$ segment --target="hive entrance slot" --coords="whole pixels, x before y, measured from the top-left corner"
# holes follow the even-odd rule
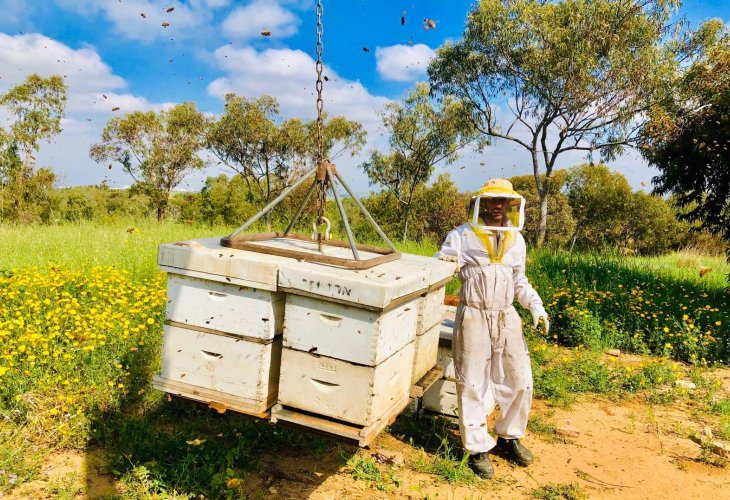
[[[201,350],[201,353],[205,356],[218,359],[220,359],[224,356],[222,354],[209,351]]]

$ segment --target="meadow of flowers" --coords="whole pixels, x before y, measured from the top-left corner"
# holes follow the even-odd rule
[[[130,388],[139,386],[139,380],[159,366],[156,353],[161,340],[161,322],[164,315],[165,291],[162,278],[140,281],[132,281],[127,272],[101,266],[84,273],[50,266],[44,269],[30,268],[3,272],[0,276],[0,409],[5,418],[24,425],[27,433],[42,436],[44,442],[51,446],[84,446],[89,439],[94,419],[117,408],[123,400],[142,398],[146,389],[140,388],[130,395]]]
[[[694,364],[730,363],[730,299],[721,273],[706,282],[691,268],[683,278],[675,267],[672,274],[663,275],[650,267],[638,265],[629,258],[617,259],[609,256],[589,255],[568,257],[560,254],[543,252],[535,255],[532,272],[553,321],[552,340],[564,345],[586,347],[592,349],[618,348],[625,351],[662,356]]]
[[[0,228],[0,268],[0,443],[0,494],[38,475],[45,454],[60,447],[85,448],[93,444],[106,448],[110,460],[121,474],[152,461],[160,465],[149,473],[163,484],[188,480],[187,488],[214,496],[225,489],[231,470],[235,476],[255,462],[250,459],[255,450],[282,442],[290,444],[301,438],[270,426],[213,417],[189,403],[169,407],[162,394],[150,388],[150,379],[158,370],[166,298],[164,275],[156,270],[155,254],[158,243],[226,233],[225,228],[198,228],[175,225],[148,225],[129,230],[126,226],[88,226],[42,229]],[[699,278],[694,268],[685,271],[659,261],[588,254],[569,256],[563,253],[538,251],[530,253],[527,274],[545,301],[553,326],[547,338],[527,327],[533,356],[536,395],[557,403],[568,403],[577,392],[612,394],[653,389],[655,394],[669,394],[677,377],[688,375],[681,361],[696,365],[730,363],[730,300],[724,288],[728,267],[717,258],[709,275]],[[194,422],[207,436],[240,436],[219,445],[222,452],[191,450],[186,440]],[[603,351],[611,348],[659,356],[630,366],[603,359]],[[434,244],[410,245],[404,251],[429,255],[436,249]],[[451,294],[459,289],[457,279],[449,287]],[[218,486],[210,490],[211,477]],[[578,347],[569,351],[558,345]]]

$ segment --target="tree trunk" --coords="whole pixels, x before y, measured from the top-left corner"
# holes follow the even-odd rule
[[[549,190],[549,178],[546,178],[544,183],[540,183],[539,163],[536,146],[533,141],[533,148],[531,152],[533,167],[533,172],[540,204],[540,214],[536,236],[536,244],[539,248],[544,244],[546,232],[547,220],[547,197]]]
[[[160,200],[157,205],[157,220],[158,222],[162,222],[164,220],[166,212],[166,208],[167,202],[164,200]]]
[[[266,161],[266,196],[265,207],[270,202],[271,192],[271,185],[269,163],[268,158]],[[266,231],[269,232],[271,231],[271,220],[272,210],[270,210],[265,214],[266,226]]]
[[[540,199],[540,217],[538,225],[537,241],[536,243],[538,247],[542,247],[545,241],[547,224],[548,204],[548,191],[546,188],[545,192],[539,193]]]
[[[405,243],[407,240],[407,235],[409,218],[412,204],[413,192],[412,188],[410,194],[409,192],[408,202],[405,209],[404,216],[404,222],[402,240]]]
[[[576,225],[576,229],[575,229],[573,234],[569,251],[569,254],[572,255],[575,243],[580,232],[581,228],[581,224],[579,223],[577,224]]]
[[[163,187],[162,192],[158,192],[157,196],[159,197],[157,201],[157,221],[162,222],[165,218],[166,214],[166,210],[168,203],[170,195],[170,190],[166,191],[165,192]]]

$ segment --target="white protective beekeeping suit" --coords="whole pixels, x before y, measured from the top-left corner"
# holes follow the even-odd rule
[[[453,355],[456,371],[460,429],[464,448],[472,454],[487,452],[495,446],[496,441],[487,431],[487,410],[485,406],[492,392],[501,412],[495,424],[495,434],[508,439],[524,437],[533,390],[532,374],[527,346],[523,336],[521,319],[513,305],[515,295],[522,306],[530,309],[536,322],[542,316],[547,328],[547,317],[540,298],[525,276],[526,252],[525,242],[520,232],[524,222],[524,199],[512,189],[511,182],[501,179],[493,179],[488,182],[476,197],[472,220],[456,228],[449,233],[436,257],[457,262],[462,284],[454,328]],[[510,199],[503,227],[486,227],[479,215],[481,202],[488,196]]]

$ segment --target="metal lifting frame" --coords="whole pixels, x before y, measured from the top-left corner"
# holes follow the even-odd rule
[[[381,263],[400,258],[400,255],[393,244],[333,165],[325,161],[311,170],[287,188],[266,206],[227,237],[221,240],[222,246],[275,254],[358,269],[365,269]],[[301,217],[314,192],[321,188],[332,189],[347,237],[348,243],[335,240],[327,241],[330,246],[351,248],[353,259],[346,259],[291,250],[287,250],[261,245],[261,241],[279,238],[287,238],[311,241],[311,238],[304,235],[290,233]],[[241,234],[274,208],[297,188],[316,175],[297,210],[283,233],[270,233],[246,235]],[[354,237],[341,199],[337,191],[337,181],[346,190],[362,214],[388,246],[389,250],[373,246],[357,244]],[[359,250],[379,254],[378,257],[367,259],[361,257]],[[319,248],[321,253],[321,240]]]

